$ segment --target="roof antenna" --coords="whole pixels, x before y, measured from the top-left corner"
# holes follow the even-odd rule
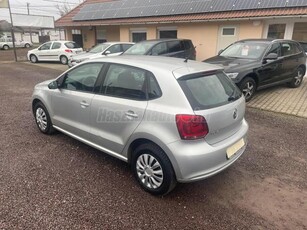
[[[188,62],[189,58],[190,57],[185,57],[187,58],[183,61],[186,63]]]

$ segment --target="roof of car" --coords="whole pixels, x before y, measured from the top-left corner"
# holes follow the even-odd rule
[[[163,70],[173,72],[176,78],[178,78],[184,75],[196,73],[201,72],[209,72],[218,70],[222,69],[221,67],[207,63],[190,60],[185,61],[185,59],[176,58],[160,56],[133,55],[120,55],[122,56],[110,57],[106,57],[93,59],[85,62],[108,62],[120,64],[129,65],[139,68],[145,69],[149,71],[154,72],[154,70]]]
[[[187,41],[191,39],[183,39],[169,38],[163,38],[161,39],[152,39],[148,40],[140,41],[140,43],[143,42],[141,43],[146,42],[155,42],[159,43],[157,42],[173,41]]]
[[[297,41],[286,39],[277,39],[269,38],[265,38],[263,39],[245,39],[237,41],[238,42],[256,42],[271,43],[277,41],[292,41],[296,42]]]

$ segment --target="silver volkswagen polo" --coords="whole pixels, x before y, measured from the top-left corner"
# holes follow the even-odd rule
[[[244,118],[245,110],[245,101],[243,95],[219,67],[199,62],[165,57],[137,56],[119,56],[87,61],[66,71],[56,79],[47,81],[36,85],[33,94],[32,107],[36,123],[40,131],[45,134],[50,134],[57,130],[95,148],[129,163],[136,179],[143,189],[154,195],[165,195],[173,189],[177,182],[190,182],[200,180],[216,174],[225,169],[237,160],[244,152],[247,142],[246,138],[248,126]]]

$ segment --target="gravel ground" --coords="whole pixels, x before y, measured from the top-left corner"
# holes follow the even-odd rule
[[[22,63],[2,63],[0,73],[0,229],[171,229],[307,229],[307,179],[307,146],[306,142],[307,132],[307,120],[247,108],[246,117],[250,125],[249,144],[246,153],[229,169],[209,179],[195,183],[178,185],[176,189],[166,197],[160,198],[154,197],[142,191],[133,178],[128,165],[60,133],[50,136],[43,135],[38,131],[31,113],[31,93],[35,84],[44,80],[56,77],[59,71]]]

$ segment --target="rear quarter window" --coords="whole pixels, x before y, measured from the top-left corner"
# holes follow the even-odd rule
[[[67,48],[72,49],[77,48],[81,48],[77,43],[73,42],[66,42],[65,45]]]
[[[240,91],[230,79],[222,72],[217,72],[217,73],[206,75],[193,75],[181,77],[178,81],[180,85],[191,105],[194,110],[201,110],[213,108],[224,105],[230,103],[235,100],[239,99],[243,95]]]

